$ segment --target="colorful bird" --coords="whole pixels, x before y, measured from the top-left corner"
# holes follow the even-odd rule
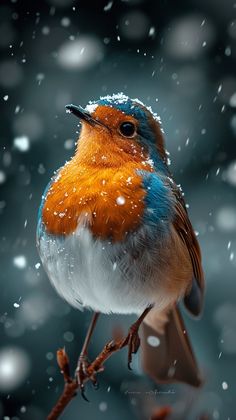
[[[75,154],[54,176],[47,187],[40,206],[37,233],[37,243],[41,259],[50,280],[60,296],[76,308],[88,308],[95,312],[81,352],[77,369],[78,381],[83,392],[88,364],[87,354],[89,341],[100,313],[137,314],[139,318],[130,328],[126,340],[128,347],[128,366],[130,367],[132,356],[138,350],[140,342],[138,331],[143,320],[143,333],[141,342],[143,367],[155,380],[164,382],[181,381],[197,386],[201,383],[199,371],[178,306],[182,298],[186,307],[192,315],[198,316],[203,308],[204,280],[199,246],[189,218],[181,191],[171,176],[159,118],[139,100],[129,98],[123,94],[115,94],[90,103],[85,109],[74,105],[66,105],[67,110],[81,120],[82,126]]]

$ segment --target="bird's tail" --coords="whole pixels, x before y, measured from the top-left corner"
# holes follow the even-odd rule
[[[198,387],[202,382],[200,374],[182,317],[178,308],[174,307],[168,314],[162,332],[160,328],[160,314],[153,309],[149,316],[143,324],[142,347],[142,363],[144,371],[149,375],[157,382],[162,382],[167,383],[180,381]]]

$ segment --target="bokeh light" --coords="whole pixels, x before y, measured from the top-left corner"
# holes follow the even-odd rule
[[[190,15],[171,22],[165,36],[165,47],[167,54],[174,58],[179,59],[194,59],[206,53],[206,52],[212,45],[214,41],[215,37],[215,31],[213,26],[204,16]]]
[[[103,47],[100,41],[96,38],[91,36],[87,36],[83,35],[76,40],[70,41],[65,42],[60,48],[58,54],[58,61],[59,65],[65,69],[73,70],[80,69],[86,69],[94,66],[102,60],[103,56]]]
[[[236,231],[236,208],[234,207],[229,206],[226,206],[222,207],[218,210],[216,218],[217,226],[218,226],[220,230],[225,231],[231,232],[232,231]]]
[[[24,382],[28,375],[30,370],[30,361],[29,357],[25,351],[19,348],[15,347],[5,347],[0,349],[0,392],[10,392],[18,387]]]

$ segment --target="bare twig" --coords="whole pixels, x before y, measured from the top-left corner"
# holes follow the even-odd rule
[[[57,361],[64,378],[65,383],[64,388],[62,394],[48,416],[46,420],[56,420],[62,413],[66,407],[77,393],[79,385],[77,378],[74,379],[70,376],[69,361],[68,355],[66,354],[65,349],[59,349],[57,353]],[[105,345],[103,349],[93,362],[89,365],[87,371],[88,375],[83,382],[86,382],[97,373],[104,370],[103,364],[113,353],[121,349],[126,346],[128,342],[127,338],[109,342]]]
[[[78,388],[78,384],[76,380],[71,380],[71,382],[69,382],[65,383],[64,389],[62,394],[50,413],[47,418],[47,420],[53,420],[57,419],[64,410],[65,408],[70,402],[76,394],[76,392]]]
[[[70,382],[71,382],[70,369],[69,364],[69,360],[68,356],[65,351],[65,347],[64,349],[59,349],[57,352],[57,361],[58,365],[60,368],[64,378],[65,383]]]
[[[122,349],[124,347],[128,344],[128,342],[127,338],[123,339],[120,339],[116,341],[112,341],[106,344],[101,352],[96,358],[90,365],[88,368],[88,372],[89,376],[91,376],[95,373],[103,370],[103,363],[115,352]]]
[[[111,341],[105,345],[103,349],[92,363],[88,366],[86,366],[86,375],[80,380],[77,375],[73,378],[70,376],[69,359],[64,349],[60,349],[57,353],[57,361],[63,375],[65,383],[63,393],[52,410],[48,417],[48,420],[56,420],[65,408],[76,394],[77,389],[80,388],[83,397],[85,398],[84,391],[84,383],[90,380],[96,385],[96,374],[104,370],[103,364],[112,354],[126,346],[129,348],[128,355],[128,366],[129,370],[132,359],[132,354],[137,352],[140,344],[140,340],[138,334],[138,330],[143,320],[152,307],[150,304],[143,312],[134,324],[130,327],[128,335],[124,338],[121,338],[119,333],[117,334],[116,339]]]

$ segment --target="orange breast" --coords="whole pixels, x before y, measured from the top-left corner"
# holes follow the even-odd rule
[[[87,124],[83,124],[76,153],[72,160],[63,167],[48,192],[43,207],[42,218],[48,232],[57,235],[67,235],[74,232],[79,224],[84,224],[89,227],[94,235],[103,239],[122,240],[128,232],[135,230],[140,224],[145,205],[144,200],[146,194],[142,186],[142,179],[137,173],[137,168],[152,172],[152,168],[148,162],[148,157],[142,147],[133,140],[120,138],[110,134],[108,130],[102,130],[98,128],[92,128]]]
[[[144,211],[144,204],[145,192],[142,187],[142,181],[140,176],[136,172],[137,164],[127,164],[120,169],[114,168],[99,169],[83,166],[77,166],[75,159],[72,159],[68,164],[61,169],[56,179],[52,185],[46,197],[43,209],[42,216],[47,231],[52,234],[61,235],[67,235],[73,233],[76,229],[79,223],[86,224],[91,230],[94,235],[103,239],[108,238],[115,240],[121,240],[125,237],[126,233],[131,231],[138,227]]]

